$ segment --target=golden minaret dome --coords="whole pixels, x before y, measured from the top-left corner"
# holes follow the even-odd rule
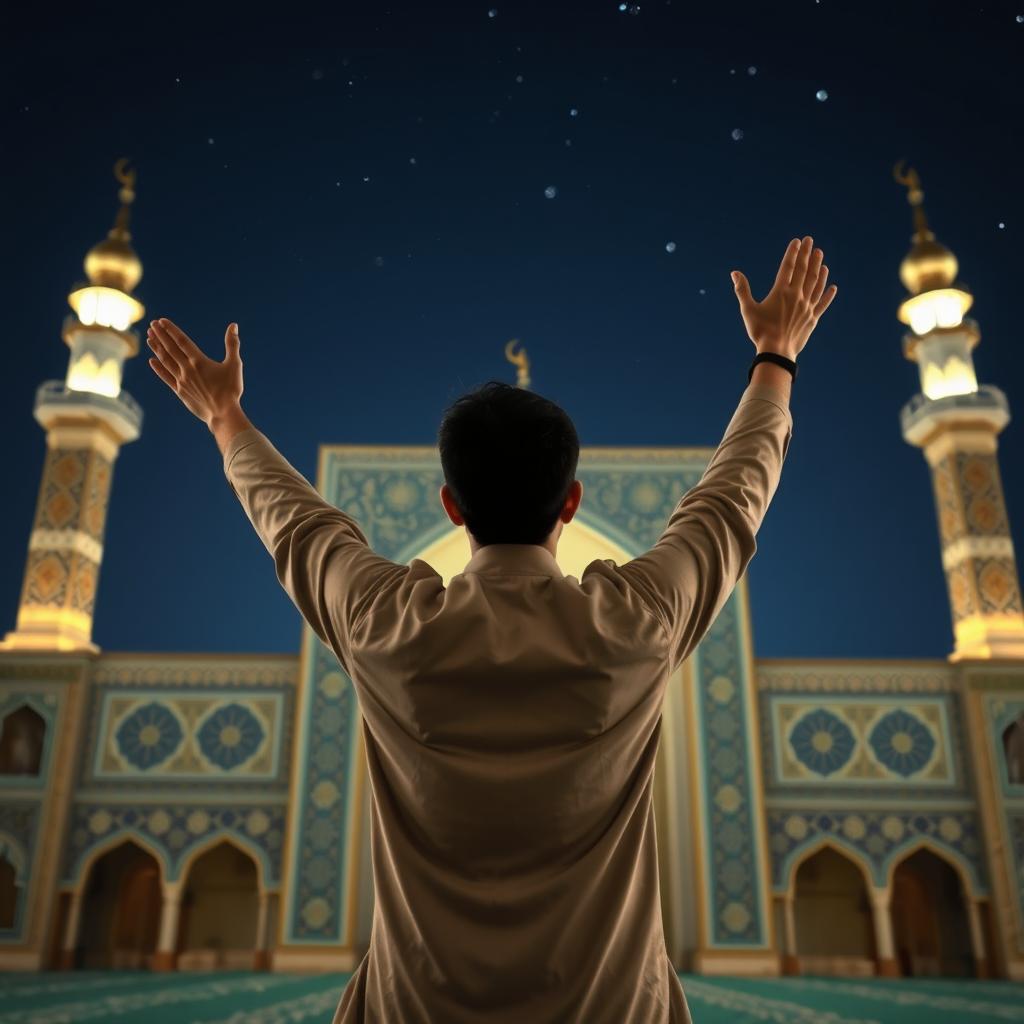
[[[130,243],[131,235],[128,229],[129,208],[135,197],[135,170],[126,170],[127,160],[122,157],[115,166],[115,175],[122,185],[119,194],[121,205],[114,225],[105,239],[90,249],[85,258],[84,267],[89,280],[93,284],[114,288],[129,294],[142,278],[143,267],[140,260]]]
[[[912,296],[929,290],[948,287],[955,282],[959,267],[955,255],[936,239],[927,222],[922,203],[924,195],[918,173],[913,167],[901,173],[903,161],[899,161],[894,171],[895,179],[908,187],[908,201],[913,209],[915,231],[911,238],[913,246],[900,265],[899,277]]]

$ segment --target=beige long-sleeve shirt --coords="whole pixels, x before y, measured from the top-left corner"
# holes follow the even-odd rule
[[[481,547],[446,587],[433,567],[416,557],[406,566],[374,554],[355,520],[323,499],[257,428],[246,429],[231,439],[224,453],[224,472],[275,564],[279,580],[317,636],[333,651],[355,687],[362,716],[370,785],[375,904],[370,945],[341,998],[333,1024],[571,1024],[676,1024],[690,1020],[683,989],[667,955],[660,904],[652,789],[667,678],[707,632],[756,551],[755,536],[777,487],[793,427],[787,396],[761,382],[748,385],[701,480],[682,497],[655,547],[624,564],[595,559],[578,579],[564,575],[548,549],[530,544]]]

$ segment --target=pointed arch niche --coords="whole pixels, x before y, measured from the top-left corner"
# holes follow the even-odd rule
[[[655,768],[654,799],[663,918],[669,955],[677,965],[695,948],[696,936],[693,852],[686,840],[690,818],[690,788],[687,778],[688,753],[682,746],[686,737],[682,719],[684,699],[682,691],[687,673],[686,665],[679,667],[668,682],[660,744]],[[610,559],[621,565],[633,557],[622,547],[577,517],[562,529],[556,559],[564,574],[580,580],[586,567],[595,560]],[[361,814],[359,828],[357,947],[362,953],[368,947],[374,904],[370,844],[370,789],[360,732],[357,759],[360,770]],[[464,528],[450,530],[413,555],[433,566],[447,587],[451,577],[463,571],[472,554]]]

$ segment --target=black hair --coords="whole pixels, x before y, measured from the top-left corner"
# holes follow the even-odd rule
[[[498,543],[542,545],[554,528],[575,477],[579,453],[578,435],[571,419],[560,406],[534,392],[493,379],[454,401],[445,412],[437,436],[445,481],[469,531],[480,546]]]

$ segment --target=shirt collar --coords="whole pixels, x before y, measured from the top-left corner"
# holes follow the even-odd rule
[[[478,549],[465,566],[463,573],[519,574],[534,574],[563,578],[564,574],[555,558],[546,547],[530,544],[490,544]]]

